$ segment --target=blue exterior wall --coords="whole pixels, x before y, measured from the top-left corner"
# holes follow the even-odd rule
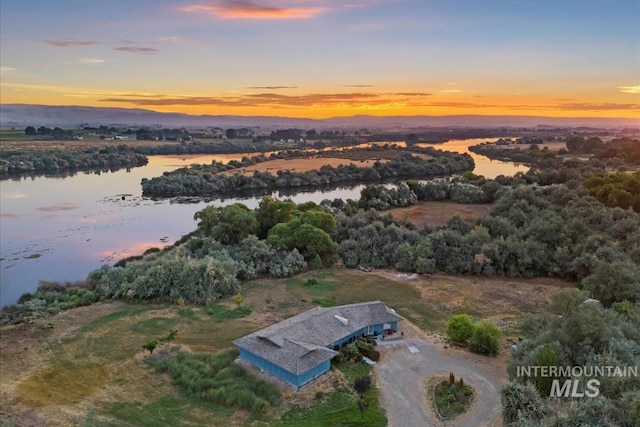
[[[267,372],[297,387],[301,386],[320,375],[326,372],[330,369],[330,360],[327,361],[299,375],[294,374],[244,349],[240,348],[240,357]],[[340,349],[347,343],[355,341],[356,339],[367,335],[368,326],[346,336],[328,346],[330,349]],[[384,332],[383,324],[372,325],[374,333],[381,334]],[[390,323],[390,329],[397,331],[398,321]]]
[[[326,372],[330,369],[330,360],[327,361],[299,375],[296,375],[250,352],[244,349],[240,348],[240,357],[267,372],[297,387],[299,387],[318,376]]]
[[[345,345],[356,340],[358,338],[363,337],[367,335],[368,327],[365,327],[350,334],[333,343],[328,346],[329,348],[337,350],[341,348]],[[373,330],[374,334],[381,334],[384,332],[383,323],[373,325]],[[398,321],[390,323],[390,329],[397,331]]]
[[[306,372],[299,375],[298,378],[298,384],[294,384],[299,387],[317,377],[326,372],[330,369],[331,360],[327,360],[327,361],[313,368]]]

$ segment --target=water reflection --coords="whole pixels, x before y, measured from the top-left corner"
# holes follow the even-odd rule
[[[178,239],[195,228],[194,213],[208,204],[220,206],[241,202],[252,208],[258,207],[259,197],[254,196],[238,197],[211,201],[193,200],[185,204],[176,200],[154,200],[141,197],[140,181],[193,163],[208,164],[214,160],[224,162],[240,159],[251,154],[237,154],[151,156],[146,166],[112,172],[81,172],[55,177],[33,176],[1,181],[0,226],[0,305],[13,304],[22,293],[35,291],[39,280],[76,280],[85,278],[87,273],[106,263],[110,264],[123,257],[138,254],[152,246],[161,247]],[[297,203],[337,198],[358,199],[363,185],[298,193],[274,192],[276,197],[289,197]],[[526,171],[527,167],[506,162],[494,161],[470,152],[476,163],[475,172],[491,178],[501,174],[511,175],[519,171]],[[453,141],[441,144],[420,144],[450,151],[468,152],[468,148],[487,139]]]

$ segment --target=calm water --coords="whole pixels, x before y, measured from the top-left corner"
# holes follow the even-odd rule
[[[13,304],[22,293],[35,291],[40,280],[76,280],[85,278],[88,273],[106,263],[111,265],[120,258],[139,254],[151,247],[161,247],[177,240],[183,235],[195,229],[194,213],[208,204],[222,206],[240,201],[252,208],[257,207],[260,198],[229,199],[185,204],[167,200],[155,201],[141,197],[140,181],[194,163],[209,163],[213,160],[224,161],[241,158],[247,154],[230,155],[150,156],[148,166],[105,173],[79,173],[73,176],[61,178],[42,177],[0,181],[0,305]],[[471,153],[476,163],[475,173],[487,176],[512,175],[519,171],[527,171],[527,167],[506,162],[496,161]],[[297,203],[337,198],[358,199],[363,185],[349,188],[301,193],[289,197]],[[451,141],[434,147],[464,153],[470,147],[487,139]]]

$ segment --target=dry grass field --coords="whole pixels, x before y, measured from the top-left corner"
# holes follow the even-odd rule
[[[419,228],[428,225],[434,227],[446,225],[447,221],[453,216],[458,215],[464,220],[471,221],[488,214],[491,208],[491,204],[462,204],[451,202],[421,202],[421,203],[407,207],[392,209],[386,212],[390,213],[395,220],[406,220],[412,223]]]
[[[221,173],[228,175],[239,173],[249,176],[256,171],[263,172],[268,172],[274,174],[279,170],[288,170],[292,172],[303,172],[320,169],[321,167],[326,165],[336,167],[343,165],[346,166],[353,164],[359,167],[371,167],[376,160],[361,160],[357,161],[344,158],[314,157],[306,157],[302,158],[280,159],[263,162],[247,167]],[[380,162],[386,162],[383,158]]]
[[[566,149],[566,143],[563,141],[551,141],[547,142],[536,144],[540,149],[546,148],[551,151],[557,151],[563,148]],[[530,144],[511,144],[509,145],[501,145],[498,147],[505,149],[512,149],[519,148],[522,150],[528,149]]]
[[[51,317],[0,329],[0,421],[13,422],[17,425],[80,425],[92,411],[99,421],[118,426],[211,425],[245,426],[255,424],[247,414],[190,401],[176,390],[167,376],[157,374],[142,361],[148,353],[141,348],[148,340],[165,336],[171,328],[178,331],[177,339],[171,343],[189,351],[214,353],[231,345],[231,340],[317,305],[343,304],[380,299],[395,309],[410,322],[433,334],[441,333],[449,315],[466,312],[476,319],[487,318],[510,325],[526,312],[539,310],[546,305],[550,296],[573,284],[553,279],[526,279],[482,278],[442,275],[422,276],[409,281],[392,270],[377,270],[368,273],[340,268],[309,273],[291,279],[254,281],[244,286],[245,306],[252,310],[245,318],[224,317],[236,306],[230,302],[208,307],[184,307],[173,305],[129,304],[121,302],[102,303],[67,311]],[[289,393],[284,402],[304,400],[304,396]],[[495,363],[498,370],[504,368],[501,359],[487,359],[487,363]],[[308,278],[316,278],[317,284],[309,284]]]

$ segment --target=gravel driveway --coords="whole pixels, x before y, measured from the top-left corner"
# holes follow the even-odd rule
[[[422,338],[407,338],[394,344],[388,342],[378,346],[383,356],[375,368],[378,383],[382,396],[382,406],[386,409],[390,427],[416,427],[420,426],[493,427],[502,425],[500,396],[501,380],[482,364],[484,357],[453,349],[445,349]],[[440,374],[447,378],[452,371],[457,379],[461,377],[475,389],[475,397],[471,410],[450,421],[443,422],[438,419],[433,409],[432,402],[426,391],[426,379],[431,376]]]

